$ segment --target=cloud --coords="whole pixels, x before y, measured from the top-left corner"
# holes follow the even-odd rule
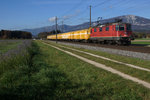
[[[69,19],[75,15],[65,15],[67,16],[63,16],[64,21],[65,20]]]
[[[74,14],[66,15],[61,18],[57,18],[58,19],[66,20],[76,16],[80,13],[80,10],[77,10]],[[56,19],[56,17],[50,17],[48,20],[48,21],[53,22],[55,22]]]
[[[48,21],[53,22],[56,20],[56,17],[52,17],[48,19]]]

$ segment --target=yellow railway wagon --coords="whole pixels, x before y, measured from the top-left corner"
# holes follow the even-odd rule
[[[75,31],[70,32],[59,34],[57,35],[57,39],[68,40],[86,40],[90,38],[90,32],[91,28],[87,29],[86,29]],[[46,39],[56,39],[56,35],[50,35],[46,37],[48,38]]]
[[[57,39],[61,39],[61,34],[57,34]]]
[[[56,39],[56,35],[49,35],[48,34],[47,39]]]
[[[71,35],[70,37],[70,32],[66,33],[62,33],[61,35],[61,39],[66,40],[66,39],[70,39]]]

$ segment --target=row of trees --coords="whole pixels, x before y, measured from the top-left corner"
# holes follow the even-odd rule
[[[32,34],[30,32],[20,31],[13,31],[5,30],[1,30],[0,33],[0,39],[31,39],[32,38]]]
[[[50,32],[42,32],[38,34],[38,38],[46,39],[48,35],[56,34],[56,31],[54,30]],[[59,30],[57,30],[57,33],[61,33],[61,31]]]

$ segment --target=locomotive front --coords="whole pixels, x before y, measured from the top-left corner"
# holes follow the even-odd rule
[[[132,36],[131,24],[127,23],[118,23],[116,26],[116,27],[115,31],[117,32],[115,32],[118,38],[118,44],[131,44],[131,39],[133,39]]]

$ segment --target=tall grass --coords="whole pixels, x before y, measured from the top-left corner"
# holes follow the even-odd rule
[[[51,66],[49,65],[42,59],[41,54],[39,47],[36,43],[32,43],[32,46],[26,50],[28,51],[23,53],[25,54],[23,55],[18,55],[2,62],[1,63],[0,67],[2,71],[1,70],[0,81],[0,99],[3,100],[43,100],[56,99],[63,98],[65,94],[64,93],[65,89],[69,88],[69,81],[64,73],[62,72],[54,66]]]
[[[6,69],[1,73],[0,78],[0,100],[69,100],[78,100],[82,99],[83,100],[92,99],[97,100],[101,99],[108,100],[112,99],[117,100],[128,99],[133,100],[150,99],[149,94],[150,94],[149,90],[142,87],[132,82],[123,79],[116,75],[114,75],[103,70],[95,68],[91,65],[79,60],[53,48],[46,46],[39,42],[32,42],[31,47],[26,50],[23,55],[17,55],[17,57],[7,60],[4,65],[5,65]]]
[[[62,96],[66,99],[80,100],[140,100],[145,99],[145,100],[150,98],[149,93],[150,95],[150,91],[142,86],[128,80],[126,80],[116,75],[101,69],[97,68],[94,67],[94,66],[80,60],[65,53],[51,47],[46,46],[48,45],[42,45],[40,42],[39,44],[42,49],[43,54],[46,55],[42,58],[48,63],[53,66],[55,66],[55,68],[61,70],[65,75],[67,79],[69,79],[66,84],[69,83],[69,88],[64,88],[65,92],[61,92],[66,95]],[[59,92],[61,91],[59,90],[58,90]]]
[[[10,50],[16,48],[20,43],[21,45],[22,40],[0,40],[0,54],[4,53]]]

